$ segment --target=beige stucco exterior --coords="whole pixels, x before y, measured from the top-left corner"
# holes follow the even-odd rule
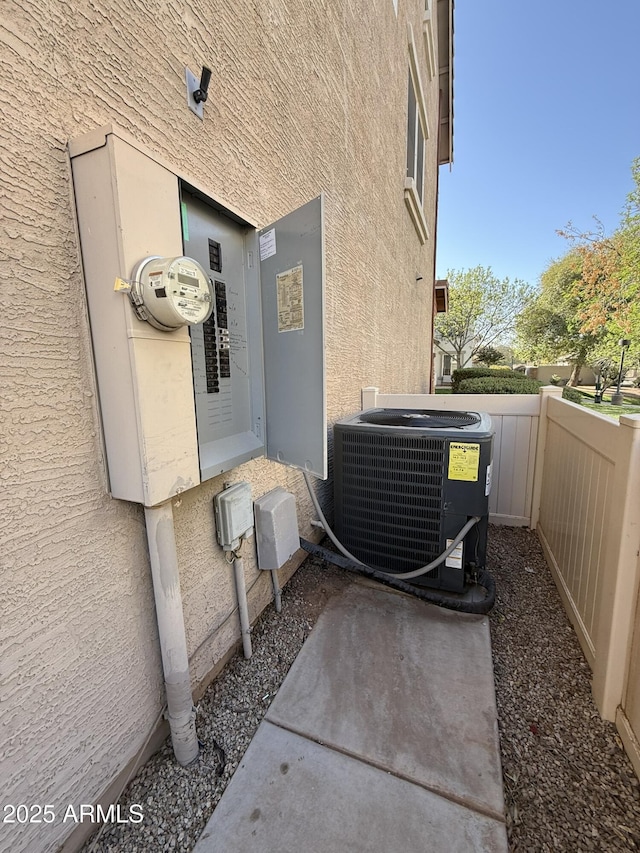
[[[542,364],[534,367],[527,368],[527,375],[544,383],[549,385],[552,376],[559,376],[560,379],[569,380],[571,376],[573,369],[572,365],[564,364],[556,364],[550,365],[546,364]],[[593,370],[586,366],[581,369],[580,374],[579,385],[595,385],[596,380]]]
[[[4,5],[0,78],[2,170],[2,301],[1,559],[0,783],[5,802],[89,803],[97,800],[143,745],[165,702],[142,506],[109,497],[70,167],[69,141],[112,122],[182,174],[197,176],[199,186],[261,227],[323,192],[325,197],[327,411],[330,422],[359,408],[360,388],[373,383],[391,392],[429,391],[437,170],[439,74],[429,74],[422,6],[400,1],[397,16],[391,0],[332,3],[324,0],[131,4],[110,0],[69,4],[34,0]],[[298,472],[259,458],[181,495],[173,505],[187,640],[190,653],[220,624],[190,665],[193,690],[199,691],[240,638],[237,618],[225,620],[236,604],[232,575],[216,542],[211,500],[226,480],[249,480],[255,497],[280,484],[296,494],[301,535],[311,536],[312,510]],[[407,85],[411,39],[414,45],[431,135],[426,143],[424,215],[431,235],[423,244],[405,200]],[[33,825],[0,832],[0,851],[55,851],[72,828],[58,823],[50,827]],[[198,72],[204,64],[214,70],[203,122],[187,109],[184,68]],[[253,619],[272,599],[270,576],[258,574],[253,546],[244,554],[251,615]]]

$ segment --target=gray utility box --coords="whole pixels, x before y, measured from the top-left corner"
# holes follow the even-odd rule
[[[482,520],[470,530],[461,544],[444,563],[410,582],[420,585],[461,592],[465,582],[465,572],[485,566],[493,434],[490,415],[472,412],[371,409],[341,420],[334,425],[334,489],[336,534],[345,547],[365,564],[389,573],[403,573],[428,564],[444,551],[472,516],[479,516]]]
[[[300,547],[295,497],[281,487],[277,487],[254,502],[254,507],[258,562],[258,567],[263,570],[276,570],[282,567]]]
[[[324,245],[323,200],[321,196],[263,229],[210,196],[206,189],[114,126],[107,126],[69,143],[86,291],[111,492],[116,497],[152,506],[255,457],[264,456],[326,477],[327,463],[324,376]],[[140,261],[151,256],[195,258],[211,281],[214,307],[206,322],[165,332],[139,319],[122,284],[131,280]],[[154,295],[166,295],[161,287]]]

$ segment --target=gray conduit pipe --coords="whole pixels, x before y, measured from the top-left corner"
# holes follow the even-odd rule
[[[195,725],[195,714],[193,705],[179,576],[172,508],[171,501],[156,507],[144,507],[159,635],[172,743],[176,759],[183,767],[190,764],[199,756],[199,748]]]
[[[275,608],[277,613],[280,613],[282,608],[281,594],[281,590],[278,579],[277,570],[271,570],[272,583],[273,587],[274,594]]]
[[[245,659],[250,659],[252,655],[252,647],[250,634],[251,630],[249,615],[244,570],[244,562],[242,557],[238,556],[234,554],[233,565],[240,620],[243,651]]]

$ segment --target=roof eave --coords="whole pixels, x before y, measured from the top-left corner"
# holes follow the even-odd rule
[[[440,96],[440,115],[438,165],[453,163],[453,86],[454,73],[453,68],[454,46],[454,12],[455,0],[438,0],[437,28],[438,32],[438,65]]]

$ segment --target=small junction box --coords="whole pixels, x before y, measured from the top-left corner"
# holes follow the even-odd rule
[[[281,487],[277,487],[255,501],[254,505],[258,561],[259,568],[263,570],[276,570],[282,567],[300,547],[295,497]]]

